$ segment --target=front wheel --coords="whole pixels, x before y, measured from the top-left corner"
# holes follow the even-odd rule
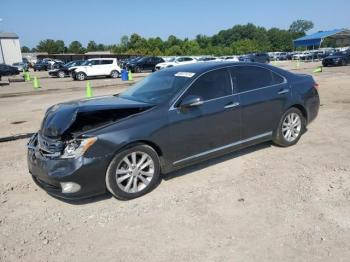
[[[57,75],[58,75],[59,78],[64,78],[65,76],[65,72],[63,71],[59,71]]]
[[[154,149],[149,146],[143,144],[139,144],[126,149],[116,155],[111,162],[106,173],[106,186],[109,192],[113,194],[117,199],[128,200],[133,199],[141,196],[149,192],[159,184],[160,178],[160,163],[159,158]]]
[[[291,146],[296,144],[305,130],[306,122],[304,117],[299,109],[293,107],[287,110],[282,116],[277,129],[275,132],[273,140],[274,143],[280,146],[285,147]]]
[[[81,72],[77,72],[79,73],[76,73],[75,78],[80,81],[82,81],[86,79],[86,77],[85,73]]]

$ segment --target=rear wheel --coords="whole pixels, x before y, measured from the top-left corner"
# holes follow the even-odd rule
[[[109,192],[113,194],[117,199],[127,200],[139,197],[149,192],[159,184],[160,178],[160,165],[159,158],[154,149],[149,146],[143,144],[139,144],[126,149],[116,155],[111,162],[108,168],[106,176],[106,186]]]
[[[342,60],[342,64],[341,62],[342,66],[346,66],[347,64],[345,60]]]
[[[305,129],[305,119],[299,109],[293,107],[287,110],[282,116],[277,129],[274,135],[273,142],[278,145],[284,147],[292,146],[298,142]]]

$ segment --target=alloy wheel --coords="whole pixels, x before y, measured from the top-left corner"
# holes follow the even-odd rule
[[[85,79],[85,77],[83,73],[78,73],[77,75],[77,79],[81,81]]]
[[[65,73],[62,71],[61,70],[58,74],[58,75],[60,78],[64,78],[65,77]]]
[[[291,142],[295,141],[299,136],[301,132],[302,124],[300,116],[297,113],[293,112],[289,114],[288,114],[283,121],[282,128],[282,132],[283,136],[286,141]]]
[[[113,71],[111,75],[113,79],[114,78],[118,78],[119,77],[119,73],[117,71]]]
[[[151,157],[147,153],[143,152],[132,152],[124,157],[119,163],[116,170],[116,176],[115,176],[118,187],[125,192],[130,193],[135,193],[140,191],[144,189],[148,186],[152,179],[155,172],[155,168],[154,163]]]

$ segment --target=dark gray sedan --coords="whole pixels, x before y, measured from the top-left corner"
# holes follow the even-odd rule
[[[81,198],[104,193],[108,191],[119,199],[132,199],[143,195],[157,186],[163,174],[188,165],[262,142],[271,140],[276,144],[283,147],[295,145],[304,133],[308,124],[317,117],[319,106],[319,97],[316,83],[311,76],[292,73],[266,64],[250,63],[210,62],[180,66],[162,70],[150,75],[121,94],[58,104],[49,108],[43,120],[40,130],[28,142],[28,166],[35,182],[51,194],[64,198]]]

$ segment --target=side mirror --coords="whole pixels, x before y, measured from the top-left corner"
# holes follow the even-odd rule
[[[192,95],[183,99],[180,104],[180,108],[185,109],[194,107],[199,106],[203,104],[203,102],[201,98],[197,96],[192,96]]]

